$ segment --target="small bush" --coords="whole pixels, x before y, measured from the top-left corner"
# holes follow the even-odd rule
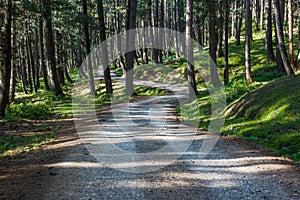
[[[226,87],[226,91],[227,103],[230,103],[239,98],[243,95],[247,93],[248,92],[252,91],[262,85],[258,83],[254,83],[250,84],[245,81],[247,80],[241,79],[236,81],[235,81],[230,84],[227,86]]]
[[[50,105],[44,102],[40,102],[34,103],[30,102],[26,102],[26,103],[15,104],[15,103],[10,104],[6,109],[6,117],[8,120],[12,120],[21,118],[26,119],[36,119],[51,115],[53,113],[51,109]]]

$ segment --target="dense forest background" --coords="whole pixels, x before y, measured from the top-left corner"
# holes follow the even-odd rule
[[[2,117],[9,116],[18,109],[19,104],[25,101],[25,97],[44,98],[45,92],[61,99],[68,99],[68,90],[74,81],[75,74],[88,79],[91,94],[98,98],[102,98],[99,94],[94,78],[95,73],[90,64],[85,68],[80,68],[82,62],[91,51],[107,38],[123,31],[141,27],[155,27],[166,28],[180,32],[195,39],[210,55],[212,60],[210,72],[212,78],[211,82],[213,87],[218,87],[224,84],[226,88],[227,100],[229,104],[247,93],[275,79],[286,76],[295,77],[300,66],[300,2],[291,0],[205,0],[201,1],[187,0],[98,0],[94,1],[86,0],[75,1],[65,0],[0,0],[0,113]],[[184,62],[184,51],[190,52],[192,48],[188,42],[182,51],[166,51],[155,49],[139,49],[121,56],[104,71],[105,94],[113,93],[113,82],[110,77],[112,71],[119,75],[124,75],[126,79],[126,94],[134,94],[134,89],[129,71],[136,65],[154,63],[160,63],[176,65],[186,75],[192,91],[201,96],[198,91],[201,86],[201,76],[197,76],[193,64]],[[273,91],[279,96],[287,96],[286,88]],[[299,88],[297,79],[293,79],[295,92]],[[295,146],[293,153],[300,155]],[[107,54],[107,50],[102,49],[103,56]],[[232,131],[234,127],[228,126],[228,131]],[[122,40],[115,42],[121,46]],[[255,140],[259,136],[250,136]],[[284,84],[288,78],[279,83]],[[296,135],[299,140],[299,131]]]

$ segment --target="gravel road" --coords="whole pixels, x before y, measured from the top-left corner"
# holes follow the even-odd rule
[[[43,187],[41,192],[31,195],[31,199],[150,199],[300,199],[299,186],[299,166],[286,159],[274,156],[257,145],[229,136],[220,138],[210,153],[206,156],[201,158],[199,148],[206,139],[210,137],[206,132],[199,132],[190,139],[195,130],[181,125],[175,116],[175,106],[176,102],[172,96],[152,97],[135,101],[129,106],[124,104],[118,107],[118,111],[102,110],[97,118],[102,128],[100,133],[89,135],[93,122],[81,128],[87,131],[80,135],[81,140],[77,139],[73,147],[55,162],[47,165],[50,174],[47,178],[47,187]],[[181,148],[178,138],[190,140],[191,144],[185,152],[179,151],[174,151],[174,145],[164,157],[159,150],[166,147],[175,140],[174,144]],[[116,145],[120,149],[115,152],[111,145]],[[115,155],[119,152],[124,153],[123,155]],[[147,157],[150,153],[154,157]],[[156,132],[158,127],[161,132]]]
[[[55,141],[45,145],[44,151],[23,157],[19,159],[8,160],[0,164],[0,199],[71,199],[110,199],[114,200],[135,199],[163,200],[190,199],[200,200],[205,199],[219,200],[234,199],[300,199],[300,168],[299,163],[277,156],[253,142],[245,141],[234,136],[224,136],[214,135],[188,127],[182,124],[176,114],[175,109],[178,102],[176,96],[168,95],[169,96],[140,98],[128,104],[122,104],[114,105],[112,109],[105,107],[97,111],[95,116],[87,114],[80,117],[73,120],[60,123],[60,130],[65,133]],[[37,126],[41,121],[29,126]]]

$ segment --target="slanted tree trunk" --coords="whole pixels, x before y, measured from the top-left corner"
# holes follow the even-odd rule
[[[7,106],[9,103],[9,89],[10,85],[11,65],[11,35],[12,13],[12,0],[6,0],[6,6],[5,13],[0,13],[0,21],[1,27],[4,23],[5,27],[5,31],[4,33],[0,31],[0,37],[1,41],[4,41],[4,46],[1,42],[0,44],[0,97],[0,116],[4,117],[5,115],[5,110]]]
[[[105,42],[102,47],[101,52],[102,53],[101,55],[104,73],[104,77],[106,86],[106,93],[109,94],[113,93],[112,83],[110,73],[109,63],[108,58],[108,54],[106,40],[105,26],[104,17],[103,4],[102,0],[97,0],[98,12],[98,17],[100,33],[100,41],[101,43]]]
[[[251,66],[250,49],[251,49],[250,44],[251,46],[251,28],[252,24],[251,13],[251,9],[250,0],[245,0],[245,64],[246,74],[245,72],[247,82],[249,83],[253,81],[252,79]]]
[[[86,61],[89,80],[90,92],[91,95],[95,96],[96,94],[95,84],[94,81],[92,65],[92,61],[90,60],[90,56],[89,56],[91,49],[90,39],[89,26],[87,8],[87,0],[82,0],[83,12],[84,17],[85,17],[83,25],[84,37],[85,37],[86,53]]]
[[[29,59],[31,63],[30,62],[32,76],[33,84],[34,92],[37,93],[37,83],[35,78],[36,76],[36,68],[35,64],[36,64],[33,56],[33,52],[32,48],[33,44],[32,40],[30,37],[28,44],[28,48],[30,59]]]
[[[28,73],[27,76],[28,74],[27,78],[29,86],[30,93],[33,93],[33,89],[32,76],[32,69],[31,64],[32,64],[31,60],[30,51],[30,45],[31,45],[29,40],[27,37],[26,42],[26,54],[27,62],[26,60],[27,65],[27,69]]]
[[[35,68],[35,76],[34,78],[38,89],[40,86],[39,76],[40,74],[40,63],[39,46],[39,31],[37,27],[35,28],[34,43],[34,52]]]
[[[277,42],[277,47],[280,53],[283,64],[285,71],[288,76],[293,76],[294,74],[294,72],[292,68],[288,59],[288,58],[285,45],[284,43],[283,28],[281,14],[279,6],[279,0],[273,0],[273,4],[275,19],[276,29],[278,44]]]
[[[126,75],[125,73],[126,79],[126,95],[130,96],[136,94],[134,93],[133,78],[133,67],[134,63],[135,51],[129,51],[131,52],[125,51],[127,52],[125,56],[126,56]],[[126,27],[127,31],[136,28],[136,14],[137,4],[137,0],[127,0],[127,18]],[[135,45],[135,31],[132,32],[132,34],[127,34],[127,46],[130,45]]]
[[[272,29],[272,0],[266,0],[268,1],[267,8],[267,19],[266,36],[266,51],[269,64],[275,61],[275,58],[273,46]]]
[[[216,24],[216,15],[215,4],[215,0],[210,0],[208,4],[209,14],[209,52],[211,57],[210,66],[210,70],[211,82],[214,87],[218,87],[222,84],[218,76],[218,73],[216,65],[216,57],[217,43]]]
[[[64,95],[61,86],[60,86],[56,72],[56,71],[55,48],[53,34],[52,19],[51,0],[42,0],[43,8],[43,10],[42,15],[44,19],[45,33],[46,47],[47,51],[47,55],[48,67],[47,66],[49,76],[50,84],[50,88],[53,93],[57,96],[62,95]]]
[[[195,74],[193,62],[194,62],[193,47],[192,37],[193,19],[193,0],[186,0],[186,49],[187,69],[187,75],[189,86],[188,84],[189,90],[189,97],[191,98],[196,95],[198,95],[197,86],[196,88]]]

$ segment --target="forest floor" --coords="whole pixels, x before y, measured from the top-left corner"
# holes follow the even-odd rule
[[[0,126],[1,132],[16,132],[21,133],[32,129],[37,130],[47,127],[56,127],[57,139],[44,144],[40,150],[30,153],[25,151],[17,156],[0,161],[0,199],[300,199],[300,164],[278,156],[255,143],[232,136],[220,136],[218,142],[206,157],[199,158],[199,147],[210,134],[200,131],[194,137],[191,145],[186,152],[173,162],[162,167],[163,160],[146,164],[142,158],[133,154],[132,163],[127,162],[119,163],[112,168],[109,164],[101,162],[94,156],[90,148],[93,144],[82,141],[76,129],[73,118],[56,121],[55,116],[51,119],[14,122],[7,122]],[[138,112],[139,121],[135,122],[143,126],[154,120],[155,116],[151,116],[145,111],[149,111],[149,102],[163,101],[166,115],[159,115],[166,118],[164,126],[168,127],[173,130],[173,134],[182,134],[182,128],[178,126],[179,122],[175,112],[176,103],[170,95],[160,98],[154,97],[138,98],[136,105],[132,110]],[[166,146],[169,139],[167,135],[138,133],[126,139],[116,136],[110,141],[120,148],[130,152],[145,153],[154,152],[158,149]],[[103,127],[111,127],[112,114],[107,106],[97,111],[99,120]],[[134,169],[130,166],[139,165],[143,171],[143,167],[158,167],[156,171],[144,173],[131,173],[123,171]],[[131,132],[132,126],[124,121],[122,130]],[[152,112],[161,112],[161,107],[152,107]],[[185,131],[193,133],[194,129],[185,126]],[[125,110],[121,105],[120,109]]]

